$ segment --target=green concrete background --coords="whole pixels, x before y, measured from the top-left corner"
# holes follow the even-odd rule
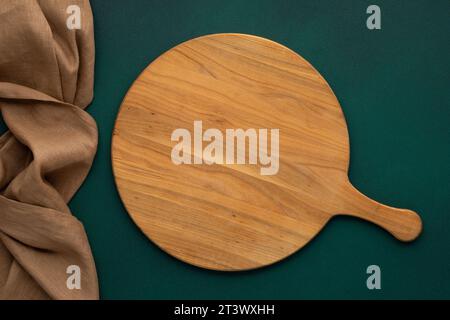
[[[185,1],[91,0],[95,22],[96,51],[95,99],[88,110],[96,119],[99,129],[99,149],[90,175],[70,204],[74,213],[85,225],[96,262],[102,299],[174,299],[237,298],[262,299],[269,298],[292,299],[327,298],[383,299],[450,298],[450,82],[449,1],[277,1],[207,0]],[[234,32],[254,34],[282,43],[300,54],[313,64],[330,84],[341,103],[347,120],[351,145],[350,179],[358,189],[382,203],[418,211],[424,220],[424,232],[418,240],[409,244],[402,243],[374,225],[348,217],[336,218],[306,247],[286,260],[267,268],[248,272],[224,273],[203,270],[178,261],[160,250],[141,233],[128,216],[118,196],[112,174],[110,154],[111,135],[116,114],[126,92],[141,70],[162,53],[181,42],[201,35],[221,32]],[[380,5],[382,14],[382,30],[370,31],[366,28],[366,8],[371,4]],[[370,291],[366,288],[366,266],[378,264],[382,271],[382,290]]]

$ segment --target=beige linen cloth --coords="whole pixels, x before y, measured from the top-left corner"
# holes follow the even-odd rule
[[[98,299],[98,284],[94,261],[83,225],[71,213],[67,204],[85,178],[91,166],[97,147],[97,128],[93,119],[83,109],[91,102],[93,93],[94,41],[92,14],[89,2],[80,0],[0,0],[0,111],[9,131],[0,137],[0,299]],[[66,10],[69,5],[78,5],[81,13],[81,30],[70,30],[65,23],[70,16]],[[80,271],[81,289],[69,289],[67,285],[67,268],[72,265],[78,266]]]

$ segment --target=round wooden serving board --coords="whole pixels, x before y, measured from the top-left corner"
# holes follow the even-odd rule
[[[130,88],[120,108],[113,135],[112,150],[113,169],[119,193],[132,219],[149,238],[166,252],[188,263],[210,269],[229,271],[253,269],[274,263],[294,253],[310,241],[335,214],[346,214],[359,217],[377,224],[402,241],[414,240],[422,230],[421,219],[415,212],[383,205],[361,194],[350,183],[347,174],[349,162],[349,140],[345,119],[338,101],[325,79],[302,56],[279,44],[260,37],[238,34],[215,34],[194,39],[181,44],[163,54],[148,66]],[[254,130],[257,143],[256,163],[250,161],[251,134],[246,138],[245,161],[225,161],[226,149],[230,146],[230,155],[244,148],[236,140],[235,147],[226,138],[227,129]],[[223,133],[223,144],[215,144],[215,152],[207,153],[207,146],[218,138]],[[187,161],[180,164],[171,156],[175,153]],[[181,140],[178,129],[190,133],[190,142],[184,134]],[[193,124],[201,121],[201,127],[196,136]],[[272,155],[270,164],[259,153],[266,149],[265,157]],[[180,142],[193,144],[181,150],[177,148]],[[274,132],[278,132],[279,153],[276,149]],[[215,138],[205,139],[208,128]]]

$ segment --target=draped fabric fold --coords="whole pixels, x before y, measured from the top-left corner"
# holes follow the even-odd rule
[[[92,13],[88,0],[0,0],[0,111],[8,130],[0,138],[0,299],[98,299],[98,283],[94,261],[85,231],[82,225],[71,213],[67,204],[87,176],[97,149],[97,127],[92,117],[84,111],[93,98],[94,42]],[[71,14],[77,14],[77,10],[72,11],[67,8],[79,8],[80,29],[70,29],[66,23]]]

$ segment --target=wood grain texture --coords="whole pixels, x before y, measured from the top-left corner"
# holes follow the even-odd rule
[[[112,144],[112,158],[114,174],[119,192],[129,214],[142,231],[163,250],[187,263],[210,269],[231,271],[257,268],[277,262],[300,249],[316,235],[332,216],[339,214],[353,215],[378,224],[400,240],[409,241],[417,237],[422,227],[420,217],[412,211],[388,207],[366,197],[355,189],[348,180],[349,141],[345,119],[338,101],[328,84],[308,62],[291,50],[272,41],[254,36],[238,34],[217,34],[194,39],[181,44],[165,53],[148,66],[133,84],[122,103],[115,126]],[[171,160],[171,151],[176,142],[171,141],[171,133],[178,128],[192,129],[195,120],[202,120],[204,128],[216,128],[224,132],[230,128],[278,128],[280,148],[279,169],[277,175],[260,175],[260,165],[236,164],[217,164],[175,165]]]

